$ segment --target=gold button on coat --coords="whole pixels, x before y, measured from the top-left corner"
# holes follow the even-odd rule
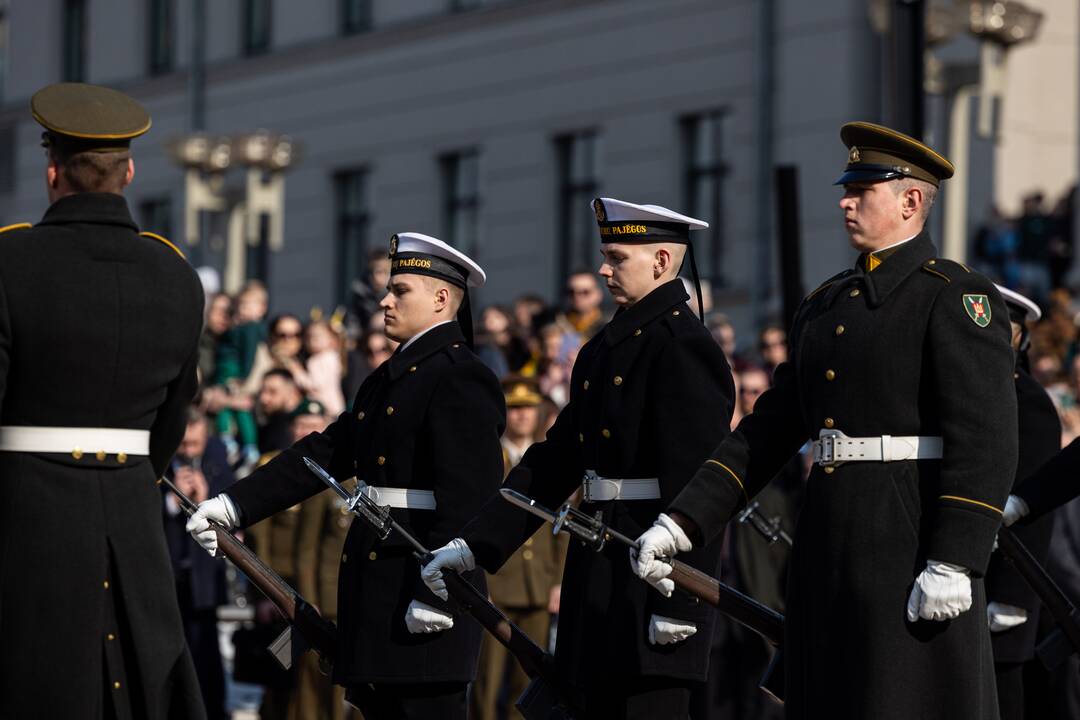
[[[642,334],[642,330],[640,328],[635,330],[634,334],[635,338],[636,336],[640,336]]]
[[[579,433],[579,442],[582,443],[584,442],[584,437],[582,433]]]
[[[109,583],[106,579],[103,583],[104,590],[109,588]]]
[[[828,466],[824,468],[823,469],[826,474],[831,474],[835,471],[835,467],[831,466]]]
[[[107,456],[106,452],[103,450],[99,450],[95,455],[96,459],[100,462],[105,460]]]
[[[383,456],[378,456],[377,459],[377,464],[381,466],[385,464],[386,460],[387,459]]]
[[[680,315],[680,311],[679,310],[675,310],[672,314],[674,316],[678,316]]]
[[[122,452],[118,452],[116,458],[118,463],[122,464],[126,463],[127,457],[126,453]]]
[[[588,390],[589,388],[589,381],[587,380],[585,380],[583,384],[583,388],[584,390]]]
[[[365,411],[361,411],[357,413],[357,420],[363,420],[365,416]]]
[[[374,550],[369,553],[369,560],[373,561],[377,559],[377,554]]]
[[[414,365],[409,368],[409,372],[416,372],[417,370],[417,366]]]
[[[72,450],[71,454],[74,459],[79,460],[83,456],[83,452],[80,447],[76,447]]]
[[[861,291],[857,288],[850,290],[849,296],[853,298],[859,296]]]
[[[108,634],[107,635],[107,640],[111,641],[115,640],[115,635],[111,633],[110,633]]]
[[[828,417],[824,419],[824,424],[826,428],[833,428],[835,424],[834,418]]]
[[[836,372],[832,369],[828,369],[825,373],[826,380],[830,381],[834,380],[836,376]]]
[[[388,406],[386,409],[386,413],[387,415],[391,415],[395,412],[393,406]]]
[[[613,381],[614,385],[618,386],[622,384],[623,380],[621,376],[616,375],[613,379]]]
[[[114,681],[113,685],[114,689],[120,689],[121,687],[121,683],[118,681]]]
[[[835,329],[835,334],[838,336],[842,335],[845,331],[845,326],[841,324],[842,325],[838,325]]]
[[[341,562],[344,563],[342,564],[347,563],[347,554],[343,553],[342,555]]]
[[[611,433],[609,429],[605,428],[603,429],[602,429],[601,433],[604,438],[609,438],[611,437]]]
[[[533,550],[525,549],[522,554],[523,559],[529,560],[533,559],[534,555]]]

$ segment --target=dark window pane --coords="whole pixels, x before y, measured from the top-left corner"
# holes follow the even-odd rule
[[[368,235],[370,220],[370,203],[367,172],[363,170],[338,172],[335,179],[337,207],[337,267],[336,290],[338,303],[347,304],[350,286],[355,279],[363,277],[367,269]]]
[[[148,68],[151,75],[158,75],[172,72],[174,61],[174,49],[175,17],[173,0],[149,0],[149,24],[147,40],[148,44]]]
[[[479,181],[479,152],[471,149],[446,155],[441,158],[443,185],[443,213],[444,241],[471,256],[475,257],[478,250],[480,194]]]
[[[595,217],[590,208],[590,203],[599,193],[599,181],[597,176],[599,143],[596,132],[589,130],[556,138],[556,149],[558,172],[558,203],[557,212],[559,235],[556,242],[559,249],[559,289],[569,273],[582,268],[591,268],[597,264],[599,256]]]
[[[0,103],[3,102],[7,75],[9,38],[8,0],[0,0]]]
[[[62,72],[63,80],[69,82],[82,82],[85,78],[86,38],[86,29],[87,21],[85,0],[65,0],[63,7],[63,32],[62,43],[63,61]]]
[[[342,33],[347,34],[354,34],[370,30],[372,26],[372,5],[371,0],[341,0]]]
[[[683,182],[685,212],[710,223],[710,228],[691,234],[701,275],[711,281],[715,288],[729,284],[724,271],[723,204],[723,181],[728,169],[723,157],[723,135],[725,116],[724,111],[711,111],[682,118]]]
[[[139,205],[139,220],[141,228],[172,240],[172,207],[171,198],[166,197],[143,200]]]
[[[270,49],[272,20],[272,0],[244,0],[243,35],[243,47],[245,55],[254,55],[263,53]]]

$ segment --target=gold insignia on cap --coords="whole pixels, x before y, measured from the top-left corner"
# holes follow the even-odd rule
[[[598,222],[605,222],[607,218],[606,217],[606,212],[602,201],[598,198],[594,200],[593,205],[595,214]]]
[[[860,160],[860,153],[858,147],[852,146],[849,152],[848,163],[858,163]]]
[[[392,258],[396,254],[397,250],[398,242],[398,235],[394,234],[390,240],[389,254]]]

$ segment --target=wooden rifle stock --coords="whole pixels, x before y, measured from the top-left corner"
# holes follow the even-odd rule
[[[718,609],[726,615],[762,636],[772,644],[779,647],[783,641],[783,615],[699,570],[677,560],[671,560],[672,570],[669,578],[683,591]]]

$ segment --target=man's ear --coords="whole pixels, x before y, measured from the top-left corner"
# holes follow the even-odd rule
[[[133,180],[135,173],[135,168],[133,158],[128,158],[127,165],[127,169],[125,175],[124,183],[124,187],[130,185]]]
[[[918,186],[913,186],[908,188],[903,192],[902,209],[903,216],[905,220],[909,219],[920,211],[924,199],[922,190]]]
[[[449,306],[451,295],[449,288],[444,285],[440,285],[436,290],[435,295],[435,308],[437,311],[441,311]]]
[[[50,157],[47,164],[46,176],[48,188],[57,189],[60,177],[60,171],[58,166],[54,160]]]
[[[655,251],[654,258],[654,279],[658,279],[668,272],[672,263],[672,257],[669,249],[665,247],[660,247]]]

